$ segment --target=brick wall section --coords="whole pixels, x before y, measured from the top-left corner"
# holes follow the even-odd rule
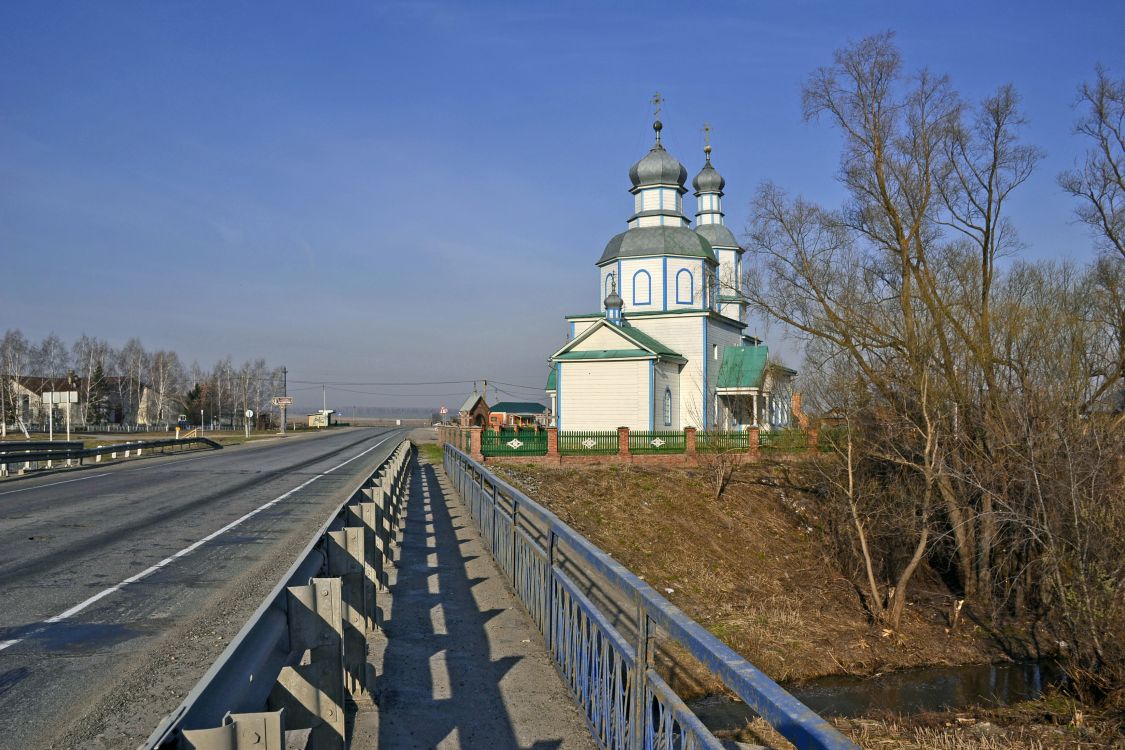
[[[470,458],[481,463],[484,459],[481,448],[481,438],[482,428],[478,426],[468,428],[470,433]]]
[[[631,455],[629,447],[629,427],[620,427],[617,429],[619,448],[618,455],[620,456],[627,457]]]
[[[547,429],[547,452],[546,456],[553,458],[558,457],[558,432],[557,428],[551,427]]]
[[[695,427],[687,427],[684,429],[685,437],[685,450],[684,455],[693,457],[697,455],[697,448],[696,435],[697,431]]]
[[[760,429],[757,427],[751,427],[749,431],[749,441],[748,451],[753,459],[759,458],[760,454]]]

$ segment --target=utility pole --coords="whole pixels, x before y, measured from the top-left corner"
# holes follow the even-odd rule
[[[326,401],[326,390],[324,385],[322,383],[322,412],[327,414]]]

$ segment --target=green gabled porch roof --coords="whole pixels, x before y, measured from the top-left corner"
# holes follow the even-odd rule
[[[719,389],[732,388],[762,388],[768,357],[768,346],[729,346],[724,348],[722,361],[719,372],[717,385]]]
[[[544,391],[557,391],[557,375],[556,368],[552,366],[550,369],[546,386]]]

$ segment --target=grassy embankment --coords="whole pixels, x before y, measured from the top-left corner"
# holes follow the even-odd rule
[[[911,602],[900,629],[894,633],[872,626],[853,585],[826,553],[813,497],[787,480],[795,468],[767,463],[742,465],[720,501],[714,501],[702,475],[693,470],[615,466],[567,468],[512,464],[494,468],[663,593],[667,598],[777,681],[796,680],[831,674],[869,675],[890,670],[927,665],[955,665],[985,662],[1003,658],[982,629],[968,622],[951,631],[947,619],[952,596],[936,575],[925,572],[911,589]],[[1074,726],[1085,722],[1069,700],[1046,700],[994,711],[976,710],[902,718],[883,716],[837,723],[866,747],[973,748],[1056,748],[1101,747],[1113,727],[1095,720],[1095,730]],[[742,735],[780,744],[760,728]]]

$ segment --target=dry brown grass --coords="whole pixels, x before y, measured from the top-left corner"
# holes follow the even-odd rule
[[[827,557],[812,516],[799,511],[810,500],[785,482],[785,471],[768,463],[742,466],[722,498],[714,501],[702,476],[690,469],[618,466],[549,467],[513,464],[498,466],[497,471],[554,510],[562,519],[662,592],[666,597],[777,681],[845,672],[865,674],[889,669],[923,665],[968,663],[992,657],[983,637],[969,628],[953,634],[946,632],[943,610],[920,603],[909,609],[902,630],[890,638],[871,626],[854,588]]]

